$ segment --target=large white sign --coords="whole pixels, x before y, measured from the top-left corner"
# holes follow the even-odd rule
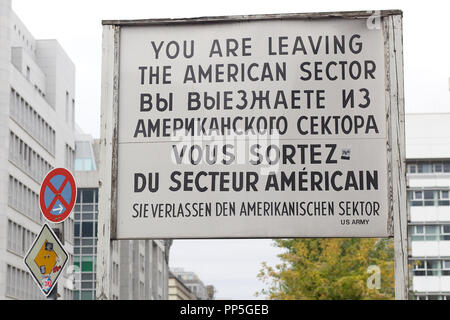
[[[388,128],[386,99],[385,34],[380,26],[369,25],[367,19],[322,18],[313,20],[299,19],[270,19],[208,23],[132,25],[121,26],[119,31],[118,106],[117,213],[115,219],[115,238],[193,238],[314,237],[381,237],[390,235]]]

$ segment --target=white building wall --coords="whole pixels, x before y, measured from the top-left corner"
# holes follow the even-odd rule
[[[74,97],[75,89],[75,67],[56,40],[36,40],[12,10],[10,0],[0,0],[0,187],[0,299],[44,298],[34,283],[29,283],[30,277],[22,259],[33,237],[37,235],[44,221],[41,217],[37,203],[32,201],[39,193],[40,185],[45,174],[51,167],[66,167],[70,154],[66,150],[74,149],[74,132],[72,122],[66,120],[64,95],[67,90]],[[73,214],[65,223],[65,247],[71,257],[73,254]],[[61,299],[72,299],[65,274],[58,282],[58,292]],[[18,232],[25,232],[26,243],[14,243]],[[22,188],[18,189],[27,191],[23,194],[19,193],[10,186],[10,177]],[[26,151],[16,152],[16,146],[22,147],[27,146]],[[74,114],[74,105],[71,105],[71,114]],[[38,169],[38,163],[43,165]]]
[[[410,250],[411,256],[416,257],[426,258],[441,257],[445,257],[450,258],[450,241],[412,241]]]
[[[440,294],[447,295],[450,291],[450,276],[430,276],[426,277],[413,277],[413,287],[415,291],[421,293],[436,294]]]
[[[9,79],[11,54],[10,50],[11,46],[10,18],[11,14],[11,0],[0,0],[0,144],[1,148],[8,148],[9,142],[9,132],[8,128],[9,118]],[[8,152],[1,151],[0,154],[0,299],[4,299],[6,290],[7,257],[6,256],[7,234],[7,222],[6,213],[8,205],[7,203],[8,187]]]
[[[450,159],[450,148],[448,148],[448,143],[450,140],[450,131],[449,129],[450,113],[418,113],[416,114],[407,114],[406,117],[405,127],[406,133],[406,153],[407,159],[436,159],[443,158]]]
[[[406,116],[406,155],[409,163],[421,161],[450,161],[450,113],[441,113],[437,114],[410,114]],[[439,261],[443,264],[439,273],[446,273],[444,262],[450,260],[450,240],[444,240],[441,235],[441,239],[414,240],[410,238],[410,261],[412,265],[419,261]],[[441,299],[450,297],[450,275],[443,274],[435,275],[430,272],[426,275],[415,275],[412,271],[412,293],[417,297],[421,296],[425,298],[437,297]],[[425,226],[450,225],[450,205],[435,205],[433,206],[411,206],[409,214],[410,226]],[[410,191],[433,190],[450,190],[450,173],[438,172],[440,173],[408,173],[408,187]]]
[[[432,206],[428,207],[410,207],[410,221],[417,223],[429,223],[446,222],[450,222],[450,211],[448,207],[436,206]],[[446,187],[448,188],[450,184]]]

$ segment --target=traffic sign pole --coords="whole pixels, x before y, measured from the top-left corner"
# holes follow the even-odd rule
[[[65,243],[64,235],[63,230],[64,230],[63,225],[64,224],[59,224],[52,228],[56,236],[60,241],[63,246]],[[58,296],[58,284],[57,282],[54,286],[54,287],[50,293],[47,297],[47,300],[57,300]]]
[[[75,181],[72,174],[66,168],[57,168],[52,170],[47,174],[42,183],[39,195],[39,202],[41,211],[48,222],[57,223],[53,230],[46,224],[44,224],[39,234],[36,238],[24,259],[24,263],[44,295],[50,300],[57,300],[57,281],[65,266],[68,259],[68,255],[64,248],[64,221],[70,214],[75,204],[77,191]]]

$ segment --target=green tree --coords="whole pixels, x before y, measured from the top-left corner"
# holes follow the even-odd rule
[[[319,299],[394,299],[394,276],[393,243],[392,239],[380,239],[352,238],[350,239],[293,239],[275,240],[275,246],[286,250],[279,256],[282,263],[272,268],[265,263],[257,277],[268,287],[257,293],[257,296],[265,295],[270,299],[281,299],[285,300],[302,299],[314,300]],[[370,289],[366,283],[371,274],[367,272],[370,265],[376,265],[380,271],[380,289]]]

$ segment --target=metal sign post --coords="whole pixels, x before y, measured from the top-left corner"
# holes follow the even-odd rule
[[[60,241],[63,246],[64,244],[64,235],[63,230],[64,232],[63,225],[64,224],[58,224],[60,225],[56,225],[53,229],[53,231],[56,236]],[[47,295],[47,300],[57,300],[58,298],[58,283],[56,282],[53,288],[48,296]]]
[[[395,261],[396,299],[407,299],[408,278],[403,74],[402,15],[400,10],[373,12],[345,12],[115,21],[103,21],[103,39],[98,254],[97,299],[109,299],[111,239],[152,239],[332,237],[395,237]]]
[[[48,172],[41,185],[39,196],[40,209],[46,220],[56,224],[52,229],[46,224],[44,224],[39,235],[35,240],[24,259],[25,264],[44,295],[50,300],[57,300],[57,281],[65,266],[68,259],[68,255],[64,248],[64,232],[63,223],[67,218],[71,212],[75,204],[77,190],[75,181],[72,174],[66,168],[56,168]]]

